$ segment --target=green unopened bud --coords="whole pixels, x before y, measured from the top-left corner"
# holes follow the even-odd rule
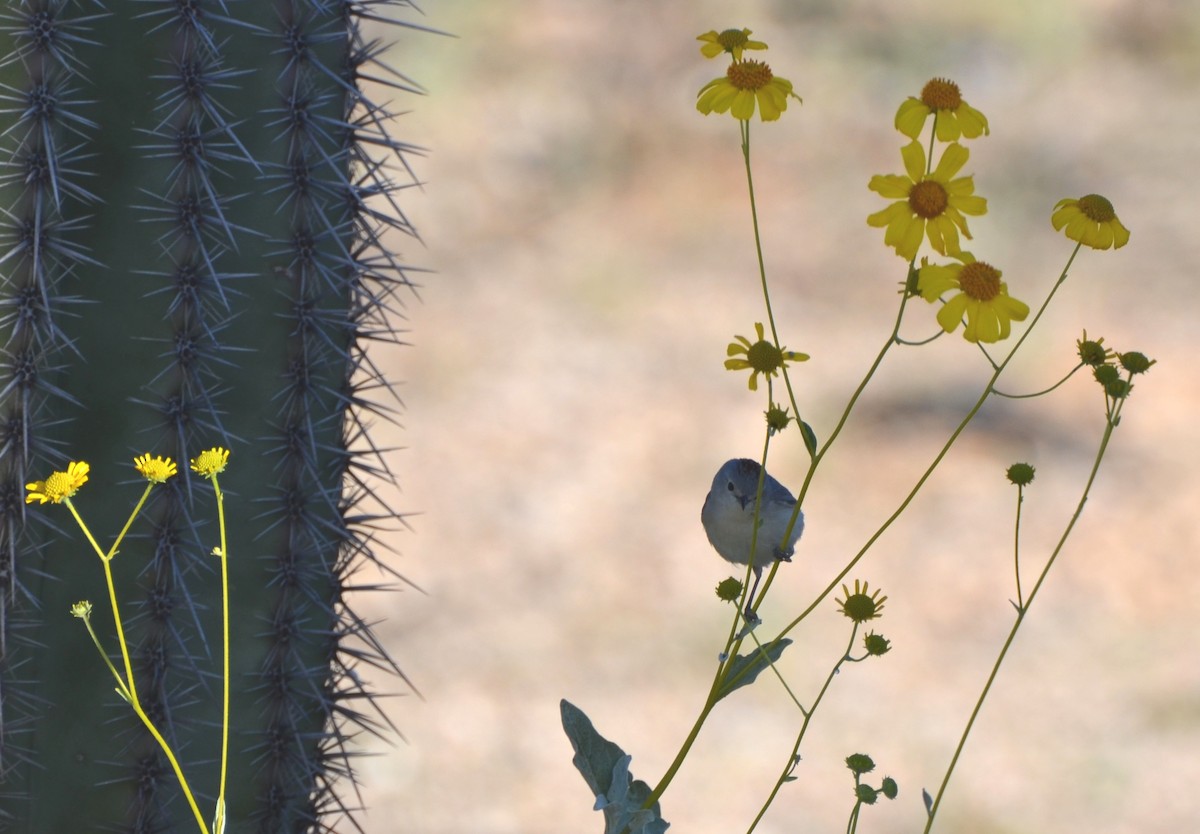
[[[898,786],[894,779],[890,777],[885,777],[882,782],[880,790],[889,800],[895,799],[898,794]]]
[[[793,418],[789,415],[787,409],[772,404],[771,408],[766,413],[766,420],[769,432],[772,435],[785,430]]]
[[[742,582],[732,577],[729,577],[719,583],[716,589],[716,593],[719,599],[728,602],[736,602],[740,597],[742,592],[743,586]]]
[[[869,805],[873,805],[877,800],[879,791],[865,784],[860,784],[855,787],[855,793],[858,800],[863,803]]]
[[[1026,463],[1017,463],[1010,466],[1007,470],[1006,474],[1009,481],[1015,485],[1021,486],[1025,486],[1031,483],[1034,478],[1035,470],[1033,466]]]
[[[881,656],[891,650],[890,641],[878,634],[871,632],[864,637],[864,646],[868,654],[872,656]]]
[[[1114,354],[1103,345],[1103,337],[1096,340],[1088,340],[1085,330],[1082,339],[1077,340],[1078,355],[1084,364],[1095,367],[1107,364]]]
[[[1125,380],[1121,379],[1117,379],[1105,384],[1105,390],[1107,395],[1114,400],[1126,398],[1133,387]]]
[[[1132,374],[1136,374],[1145,373],[1151,365],[1155,364],[1156,360],[1148,359],[1144,354],[1134,351],[1119,354],[1119,360],[1121,364],[1126,370]]]
[[[848,768],[857,775],[862,775],[873,770],[875,766],[873,761],[869,755],[856,753],[849,756],[844,760]]]
[[[1094,378],[1103,386],[1106,386],[1112,382],[1117,381],[1120,377],[1120,373],[1117,368],[1111,365],[1102,365],[1094,368],[1093,373]]]

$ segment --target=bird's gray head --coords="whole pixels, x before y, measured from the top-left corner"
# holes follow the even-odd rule
[[[724,464],[715,475],[711,488],[711,494],[717,501],[727,496],[733,498],[744,509],[752,503],[758,490],[758,484],[761,467],[757,462],[749,459],[731,459]],[[765,483],[764,485],[764,498],[768,497]]]

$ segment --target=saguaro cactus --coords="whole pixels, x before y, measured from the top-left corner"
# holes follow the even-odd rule
[[[388,113],[363,86],[388,96],[413,88],[380,61],[384,46],[366,32],[388,21],[406,26],[402,0],[9,0],[0,21],[0,225],[0,778],[0,831],[195,831],[195,822],[157,748],[125,703],[69,606],[83,597],[106,600],[98,562],[62,507],[25,505],[25,485],[76,459],[91,463],[91,481],[74,502],[98,537],[112,541],[140,493],[130,462],[140,452],[168,455],[180,462],[180,475],[161,487],[113,562],[135,658],[141,701],[179,753],[192,786],[210,805],[216,791],[220,708],[219,601],[209,489],[187,469],[186,460],[217,444],[233,450],[223,487],[229,526],[233,640],[229,831],[331,830],[345,806],[348,734],[374,720],[355,663],[392,664],[344,599],[356,567],[375,559],[377,529],[394,516],[375,491],[392,477],[367,429],[371,417],[387,416],[390,387],[364,347],[395,338],[392,315],[409,275],[383,235],[411,231],[394,201],[406,146],[389,133]]]

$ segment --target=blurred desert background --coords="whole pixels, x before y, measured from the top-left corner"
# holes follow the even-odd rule
[[[730,572],[706,543],[698,511],[715,469],[727,458],[760,455],[764,398],[722,367],[726,344],[764,319],[735,120],[694,111],[695,92],[727,65],[700,57],[696,35],[744,26],[771,45],[761,56],[802,95],[776,124],[752,123],[757,192],[777,320],[785,346],[813,355],[792,374],[804,415],[823,440],[891,327],[904,267],[864,218],[887,203],[865,187],[872,174],[901,172],[895,108],[933,76],[951,77],[991,122],[991,136],[971,142],[967,168],[990,211],[971,222],[973,252],[1001,268],[1012,294],[1037,307],[1072,249],[1048,224],[1056,201],[1098,191],[1111,199],[1133,238],[1121,251],[1085,251],[1001,388],[1019,393],[1047,387],[1071,367],[1080,331],[1159,360],[1137,383],[1081,521],[1027,619],[959,764],[935,831],[1092,833],[1195,830],[1200,816],[1200,489],[1197,484],[1197,266],[1200,262],[1200,6],[1190,0],[1015,0],[1003,3],[837,0],[603,2],[429,0],[405,18],[456,37],[388,30],[394,64],[429,92],[397,99],[400,137],[429,150],[412,164],[423,185],[402,199],[424,242],[396,241],[410,263],[429,269],[402,325],[410,346],[387,356],[405,404],[401,430],[382,429],[403,486],[396,510],[410,515],[388,563],[422,589],[363,596],[360,607],[420,693],[383,702],[405,740],[361,738],[359,771],[367,834],[556,834],[604,829],[559,723],[559,698],[571,700],[632,756],[632,773],[653,785],[667,768],[702,704],[732,612],[712,591]],[[796,771],[757,832],[843,832],[853,800],[845,756],[864,751],[899,784],[899,798],[863,810],[864,830],[913,833],[923,827],[922,787],[934,792],[1013,617],[1011,462],[1038,467],[1023,509],[1023,572],[1027,590],[1074,507],[1103,428],[1103,396],[1083,373],[1044,399],[991,401],[905,514],[851,574],[889,597],[875,629],[894,643],[887,657],[844,668],[816,716]],[[781,569],[763,612],[765,637],[809,604],[899,502],[978,393],[987,371],[979,352],[956,335],[891,353],[811,487],[797,560]],[[720,704],[663,801],[664,818],[681,834],[744,832],[787,758],[801,717],[775,680],[766,677]],[[806,704],[843,647],[849,628],[830,598],[799,630],[780,667]],[[774,440],[771,473],[796,490],[808,461],[798,432]],[[913,302],[902,333],[917,340],[934,332],[933,308]],[[403,692],[397,681],[377,678],[381,691]]]

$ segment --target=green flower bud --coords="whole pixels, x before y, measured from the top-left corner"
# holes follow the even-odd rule
[[[857,775],[862,775],[874,770],[875,764],[869,755],[856,753],[849,756],[844,760],[848,768]]]
[[[881,656],[891,650],[891,642],[881,635],[870,632],[864,637],[864,646],[868,654],[872,656]]]
[[[1117,379],[1105,384],[1105,390],[1107,395],[1114,400],[1126,398],[1133,387],[1125,380],[1121,379]]]
[[[786,429],[788,425],[793,419],[788,413],[786,408],[781,408],[773,403],[769,410],[765,413],[768,429],[771,435],[773,435]]]
[[[863,803],[869,805],[873,805],[877,800],[879,791],[865,784],[856,785],[855,793],[858,800]]]
[[[1102,365],[1094,368],[1093,373],[1094,377],[1102,386],[1106,386],[1112,382],[1119,380],[1120,374],[1117,368],[1111,365]]]
[[[1107,364],[1114,354],[1103,346],[1104,339],[1102,337],[1096,340],[1088,340],[1085,330],[1082,339],[1077,340],[1078,355],[1084,364],[1095,367]]]
[[[1035,469],[1032,465],[1025,463],[1017,463],[1010,466],[1007,470],[1006,474],[1009,481],[1015,485],[1021,486],[1025,486],[1030,484],[1034,478]]]
[[[1121,365],[1129,372],[1133,374],[1145,373],[1151,365],[1155,364],[1156,360],[1148,359],[1144,354],[1134,351],[1119,354],[1119,360]]]
[[[882,782],[880,791],[889,799],[895,799],[898,794],[898,786],[894,779],[890,777],[885,777]]]
[[[740,597],[742,592],[743,586],[742,582],[732,577],[729,577],[719,583],[716,587],[716,593],[719,599],[729,602],[736,602]]]

